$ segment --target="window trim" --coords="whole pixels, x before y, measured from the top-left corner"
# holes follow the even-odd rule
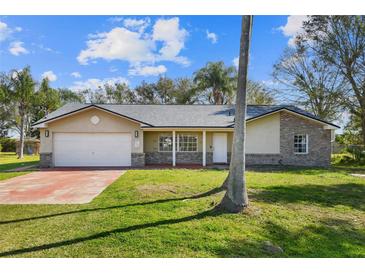
[[[171,147],[171,151],[161,151],[160,148],[160,138],[163,137],[170,137],[172,140],[172,133],[171,135],[164,133],[166,134],[159,134],[158,139],[158,152],[165,153],[172,153],[173,149]]]
[[[199,135],[195,133],[186,133],[188,134],[183,133],[181,134],[176,134],[176,151],[174,152],[189,153],[194,153],[199,152]],[[196,150],[194,151],[180,151],[180,147],[179,145],[180,141],[179,137],[184,135],[197,137],[196,138]],[[172,140],[172,134],[162,133],[158,135],[158,152],[165,153],[171,153],[173,152],[172,148],[171,151],[161,151],[160,148],[160,138],[163,137],[170,137]]]
[[[295,140],[295,136],[305,136],[306,138],[306,152],[295,152],[295,141],[293,143],[294,154],[299,155],[307,155],[309,152],[309,138],[308,134],[294,134],[293,139]]]
[[[176,148],[177,148],[176,152],[187,153],[194,153],[199,152],[199,138],[198,134],[192,133],[185,133],[187,134],[181,133],[183,134],[177,134],[177,144]],[[182,136],[186,135],[187,136],[191,136],[196,137],[196,150],[194,151],[180,151],[180,135]]]

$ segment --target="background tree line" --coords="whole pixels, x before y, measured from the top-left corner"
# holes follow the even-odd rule
[[[341,143],[365,145],[365,16],[308,16],[307,20],[303,22],[303,31],[295,37],[295,47],[286,49],[282,56],[274,66],[273,78],[280,84],[280,95],[286,100],[301,105],[321,118],[330,121],[335,121],[341,117],[344,112],[348,113],[349,121],[344,128],[344,132],[338,139]]]
[[[247,104],[266,104],[281,103],[298,105],[327,121],[338,121],[344,112],[349,114],[349,123],[345,126],[342,138],[338,138],[341,142],[365,145],[365,16],[309,16],[303,24],[303,31],[295,37],[295,47],[288,47],[273,67],[273,85],[269,88],[261,83],[253,81],[247,82]],[[134,104],[194,104],[198,103],[217,104],[234,104],[237,87],[237,69],[232,66],[227,66],[222,62],[208,62],[205,67],[198,70],[190,77],[173,79],[166,76],[160,76],[156,82],[150,83],[143,81],[133,88],[123,83],[101,86],[96,90],[73,91],[65,88],[51,88],[47,78],[38,83],[33,79],[29,66],[20,71],[13,70],[0,75],[0,135],[6,136],[10,129],[18,131],[20,136],[37,136],[38,132],[33,130],[29,125],[68,102]]]
[[[226,65],[222,62],[210,62],[191,77],[173,79],[165,76],[160,76],[156,82],[150,83],[143,81],[133,88],[124,83],[108,84],[101,86],[96,90],[91,89],[76,91],[64,88],[52,88],[47,77],[38,84],[33,78],[30,67],[19,70],[12,70],[6,73],[1,73],[0,78],[0,137],[6,137],[11,130],[16,131],[20,137],[21,148],[23,148],[25,137],[39,137],[39,131],[31,127],[31,124],[67,103],[95,103],[102,104],[106,103],[123,104],[194,104],[198,103],[215,104],[232,104],[235,100],[234,96],[237,83],[237,71],[235,67]],[[249,81],[249,88],[248,103],[253,104],[272,104],[275,96],[261,83]]]

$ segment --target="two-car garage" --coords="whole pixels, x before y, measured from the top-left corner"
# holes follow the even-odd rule
[[[53,148],[54,166],[59,167],[112,167],[131,166],[131,133],[66,133],[53,133]]]

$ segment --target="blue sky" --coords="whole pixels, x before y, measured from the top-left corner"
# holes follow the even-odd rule
[[[239,49],[240,16],[72,16],[1,16],[0,21],[0,72],[18,69],[30,64],[34,77],[38,80],[48,76],[53,87],[64,87],[76,89],[97,87],[100,83],[126,81],[133,87],[143,80],[154,81],[160,73],[172,78],[192,75],[196,70],[204,66],[206,62],[223,60],[227,65],[233,65]],[[272,66],[288,45],[292,36],[300,30],[302,17],[289,16],[254,16],[249,79],[270,83]]]

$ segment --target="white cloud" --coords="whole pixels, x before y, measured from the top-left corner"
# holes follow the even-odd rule
[[[214,44],[218,42],[218,35],[215,33],[211,32],[210,33],[208,29],[206,32],[206,38],[211,41],[212,44]]]
[[[179,26],[179,17],[175,17],[170,19],[158,19],[154,26],[152,36],[154,41],[162,41],[164,46],[159,50],[160,56],[157,58],[160,60],[173,61],[179,63],[183,65],[189,65],[190,63],[186,57],[178,56],[180,52],[184,47],[185,40],[188,35],[187,31]]]
[[[128,70],[128,74],[130,75],[137,76],[156,76],[164,73],[168,70],[167,69],[164,65],[161,65],[157,66],[137,66],[132,68]]]
[[[87,79],[86,81],[75,81],[71,87],[70,88],[71,90],[76,91],[82,91],[88,89],[92,90],[96,90],[102,87],[106,84],[111,85],[118,83],[123,83],[128,84],[128,80],[126,78],[122,77],[117,77],[113,78],[106,78],[102,79],[94,78]]]
[[[60,52],[49,47],[46,47],[46,46],[42,44],[32,43],[32,46],[34,46],[38,48],[43,51],[54,53],[59,54]]]
[[[47,79],[51,82],[55,81],[57,80],[57,76],[56,75],[53,71],[49,70],[51,71],[47,71],[42,74],[42,79],[48,78]]]
[[[82,77],[80,73],[76,71],[74,72],[72,72],[71,75],[72,77],[77,78],[81,78]]]
[[[116,27],[109,32],[101,33],[97,34],[91,39],[87,41],[87,49],[81,51],[77,59],[80,64],[87,65],[90,60],[101,58],[107,60],[123,60],[131,63],[153,61],[154,59],[153,50],[154,46],[153,41],[144,39],[142,38],[140,33],[130,31],[125,28]]]
[[[12,55],[18,56],[22,54],[27,54],[30,52],[27,49],[23,47],[23,45],[24,43],[20,41],[16,41],[11,43],[10,42],[9,51]]]
[[[0,41],[3,41],[7,39],[11,33],[11,30],[6,23],[0,21]]]
[[[3,41],[7,40],[11,35],[12,33],[17,32],[21,32],[22,30],[22,28],[20,27],[11,28],[4,22],[0,21],[0,42]]]
[[[129,18],[123,20],[123,25],[127,28],[131,30],[135,30],[139,32],[144,32],[144,31],[150,24],[150,18],[146,17],[148,18],[142,19],[138,19],[140,20]]]
[[[290,15],[292,16],[288,16],[286,25],[278,27],[278,30],[280,30],[284,36],[289,37],[288,44],[288,45],[292,47],[295,46],[295,42],[296,36],[302,32],[303,30],[302,26],[304,21],[307,20],[307,16],[303,15],[304,16],[298,16]]]
[[[123,17],[112,17],[107,20],[113,23],[118,23],[122,21],[123,21]]]
[[[276,87],[280,84],[278,81],[272,80],[264,80],[260,81],[263,82],[261,83],[267,87],[273,87],[271,88]]]
[[[123,19],[123,27],[116,27],[107,32],[93,34],[88,36],[87,47],[79,53],[77,59],[80,64],[85,65],[98,59],[103,59],[108,61],[115,60],[128,61],[131,70],[137,70],[143,67],[155,67],[155,62],[169,61],[189,66],[190,62],[186,57],[180,55],[181,50],[184,48],[185,42],[188,32],[184,29],[180,27],[179,18],[176,17],[168,19],[158,19],[153,26],[152,31],[149,32],[145,30],[150,23],[150,18],[140,19]]]
[[[232,61],[234,66],[237,68],[238,68],[239,62],[239,57],[235,57]]]

